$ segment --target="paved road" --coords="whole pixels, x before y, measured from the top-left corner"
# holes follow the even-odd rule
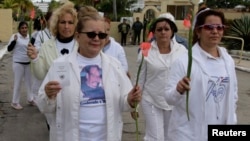
[[[26,98],[25,91],[22,87],[21,92],[22,92],[21,103],[24,107],[24,109],[20,111],[13,110],[10,106],[12,96],[13,82],[11,59],[12,59],[10,54],[7,54],[0,62],[0,141],[48,141],[48,132],[44,120],[44,116],[38,111],[37,107],[31,107],[26,104]],[[250,73],[245,72],[241,71],[237,71],[237,73],[239,84],[239,91],[238,116],[239,124],[250,124],[250,89],[249,85],[250,79]],[[124,122],[123,137],[122,141],[136,141],[135,127],[135,123],[130,116],[130,113],[124,113]],[[133,78],[135,78],[136,69],[137,47],[133,46],[129,46],[125,48],[129,64],[129,68]],[[140,112],[139,124],[140,136],[140,140],[142,140],[144,132],[144,120],[141,111]]]

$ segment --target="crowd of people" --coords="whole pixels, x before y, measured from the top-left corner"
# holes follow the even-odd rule
[[[238,96],[238,89],[234,61],[223,47],[219,45],[225,29],[225,18],[223,13],[209,8],[202,8],[196,13],[193,25],[192,62],[191,76],[187,78],[188,56],[187,41],[179,38],[177,34],[178,28],[172,13],[164,13],[158,16],[151,24],[149,30],[154,36],[149,42],[150,46],[147,56],[142,59],[143,50],[139,50],[137,62],[139,66],[142,61],[142,65],[139,75],[138,85],[133,85],[125,52],[123,47],[126,43],[126,37],[130,28],[125,19],[117,28],[121,35],[121,45],[110,34],[111,25],[109,17],[103,16],[92,6],[85,6],[76,8],[72,2],[66,2],[54,11],[46,14],[42,19],[43,26],[37,28],[32,37],[32,43],[28,34],[28,22],[19,22],[18,32],[12,35],[8,44],[8,51],[13,53],[13,62],[14,86],[11,106],[17,110],[24,109],[20,103],[20,89],[23,79],[26,85],[27,95],[27,103],[33,106],[37,106],[41,113],[45,115],[50,134],[50,141],[118,141],[122,139],[123,120],[122,113],[135,111],[136,103],[139,103],[145,118],[145,132],[144,141],[207,141],[208,124],[237,124],[237,117],[236,112]],[[141,44],[140,36],[144,26],[138,17],[132,27],[135,37],[132,44]],[[189,92],[189,105],[190,121],[186,115],[186,92]]]

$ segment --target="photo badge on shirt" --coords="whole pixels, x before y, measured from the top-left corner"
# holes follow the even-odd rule
[[[80,75],[81,77],[81,89],[82,93],[80,105],[83,106],[89,105],[92,104],[101,104],[106,103],[105,96],[105,94],[102,83],[102,69],[97,65],[88,65],[82,68]]]

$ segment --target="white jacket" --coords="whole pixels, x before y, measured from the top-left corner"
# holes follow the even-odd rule
[[[34,45],[39,51],[43,43],[51,39],[52,39],[53,36],[52,35],[47,27],[43,30],[40,30],[37,35],[35,41]]]
[[[205,117],[206,95],[209,76],[207,71],[205,68],[206,63],[200,53],[200,47],[197,42],[193,47],[192,50],[193,61],[192,65],[191,78],[190,85],[191,89],[189,93],[189,111],[190,121],[188,121],[186,110],[186,94],[182,95],[176,91],[177,82],[182,79],[187,73],[188,55],[186,54],[175,62],[170,72],[170,76],[167,82],[167,89],[165,97],[168,103],[174,106],[171,117],[169,122],[168,141],[207,141],[207,135],[208,125],[205,120],[210,117]],[[237,91],[238,91],[236,74],[235,69],[234,61],[231,57],[223,47],[218,47],[220,54],[224,61],[226,65],[226,69],[229,75],[229,93],[227,93],[228,96],[226,100],[226,104],[227,109],[224,110],[227,112],[226,118],[226,124],[237,124],[236,111],[236,104],[238,97]],[[212,111],[206,111],[209,112],[214,112]]]
[[[110,37],[109,38],[110,41],[109,44],[104,47],[103,50],[104,53],[109,55],[117,59],[121,62],[121,64],[127,74],[128,70],[128,65],[126,55],[123,47],[117,42],[116,42],[114,38]]]
[[[151,43],[151,48],[150,48],[148,56],[144,59],[139,79],[139,82],[138,82],[142,89],[143,94],[142,95],[143,99],[144,99],[157,107],[161,109],[167,110],[171,110],[173,108],[166,101],[164,97],[165,94],[166,80],[169,76],[168,74],[172,64],[174,61],[187,51],[185,47],[174,40],[172,40],[170,44],[171,50],[169,54],[171,59],[168,64],[164,59],[163,59],[160,53],[159,49],[155,40]],[[138,58],[137,62],[139,67],[141,60],[142,55],[140,51]]]
[[[48,71],[50,66],[54,60],[60,56],[59,52],[56,46],[56,39],[54,38],[51,39],[45,42],[42,46],[39,51],[38,58],[35,59],[31,61],[31,66],[32,72],[37,79],[42,80],[43,80],[46,75]],[[75,42],[72,52],[77,51],[78,49],[78,45],[76,41]]]
[[[51,79],[50,76],[54,77],[53,76],[55,72],[52,71],[54,66],[53,63],[50,69],[43,82],[42,86],[40,87],[39,94],[37,99],[37,103],[39,110],[43,113],[51,113],[55,116],[50,125],[50,141],[79,141],[79,120],[80,98],[81,85],[80,82],[80,73],[79,66],[76,59],[77,58],[76,53],[71,53],[71,54],[60,57],[54,61],[57,62],[62,62],[69,63],[70,67],[70,86],[62,88],[62,90],[58,94],[55,100],[48,99],[47,95],[45,94],[44,87]],[[127,101],[127,96],[129,92],[132,88],[132,85],[130,81],[119,62],[115,59],[102,53],[101,54],[102,65],[103,73],[103,84],[105,92],[106,101],[107,121],[107,130],[102,132],[107,132],[107,141],[120,141],[122,136],[123,121],[122,120],[122,112],[132,110],[129,105]]]

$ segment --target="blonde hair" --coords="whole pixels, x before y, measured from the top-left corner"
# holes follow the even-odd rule
[[[101,16],[100,16],[98,12],[88,12],[90,13],[86,13],[84,16],[80,17],[79,18],[79,19],[76,29],[77,32],[81,32],[83,28],[84,30],[85,26],[86,21],[92,20],[99,21],[103,21],[103,25],[104,23],[104,18]]]
[[[53,36],[57,36],[58,34],[58,25],[60,17],[61,17],[66,14],[71,14],[73,17],[74,26],[76,26],[78,21],[77,17],[77,13],[75,8],[74,7],[74,3],[73,3],[69,1],[68,1],[54,11],[51,18],[50,23],[50,30]]]
[[[80,8],[78,12],[78,18],[83,17],[93,12],[94,13],[98,13],[98,10],[96,9],[92,6],[84,6],[80,7]]]
[[[104,24],[104,18],[101,16],[100,15],[97,10],[94,7],[90,6],[83,6],[79,9],[78,14],[78,21],[79,19],[76,29],[77,32],[81,32],[82,30],[83,28],[84,30],[85,25],[84,25],[86,21],[92,20],[99,21],[103,21]]]

